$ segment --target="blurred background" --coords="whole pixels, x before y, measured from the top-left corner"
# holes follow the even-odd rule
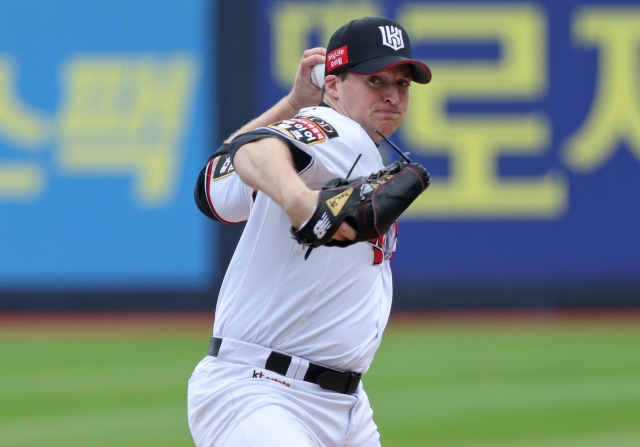
[[[213,309],[219,284],[242,226],[224,226],[208,221],[193,204],[192,189],[200,169],[225,137],[288,93],[303,49],[325,44],[333,31],[352,18],[383,14],[402,23],[411,36],[414,55],[430,65],[435,77],[430,86],[413,86],[408,120],[392,140],[429,169],[433,184],[401,220],[398,252],[393,264],[396,285],[395,308],[568,308],[637,307],[640,303],[640,63],[639,2],[549,1],[516,2],[292,1],[242,0],[218,3],[204,0],[168,1],[3,0],[0,7],[0,309]],[[392,161],[396,155],[383,145],[385,159]]]
[[[395,281],[392,325],[370,374],[372,402],[379,402],[381,432],[409,436],[391,439],[384,445],[640,445],[640,381],[638,313],[640,306],[640,2],[619,0],[451,1],[93,0],[0,0],[0,353],[0,383],[0,445],[73,445],[74,433],[83,445],[190,445],[184,417],[186,379],[207,347],[217,292],[242,227],[216,224],[199,213],[193,201],[193,186],[200,170],[224,138],[289,92],[303,49],[325,45],[330,35],[349,19],[381,14],[400,22],[410,34],[414,56],[431,66],[434,81],[427,86],[413,85],[408,119],[392,140],[430,170],[432,185],[400,220],[398,249],[392,264]],[[95,354],[94,369],[81,367],[97,344],[113,355],[113,364],[122,364],[122,382],[104,368],[105,357]],[[95,395],[115,389],[136,401],[106,404]],[[425,361],[408,378],[392,368],[409,361]],[[61,362],[54,375],[41,371],[43,354]],[[559,429],[558,416],[575,404],[576,418]],[[94,415],[80,434],[73,423],[80,413]],[[513,410],[516,402],[540,409],[538,416]],[[175,420],[177,437],[159,436],[159,427],[172,428]],[[388,383],[423,384],[400,392]],[[62,422],[51,415],[64,407],[70,412]],[[165,358],[164,345],[171,344],[178,357]],[[390,162],[398,156],[383,145],[383,157]],[[121,438],[101,438],[117,426]],[[137,436],[144,429],[156,436],[143,441]],[[101,411],[113,407],[117,416],[103,418]],[[173,368],[174,374],[158,380],[156,374]],[[150,321],[142,332],[124,330]],[[158,406],[158,394],[175,399]],[[520,378],[537,384],[517,388]],[[65,386],[50,377],[68,378]],[[123,332],[136,341],[121,341]]]

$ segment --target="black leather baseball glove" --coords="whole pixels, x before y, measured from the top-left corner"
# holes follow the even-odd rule
[[[323,245],[345,247],[358,242],[368,241],[386,233],[391,226],[418,196],[429,186],[430,180],[429,175],[423,166],[417,163],[400,160],[395,162],[378,172],[365,177],[361,177],[350,180],[339,178],[332,179],[321,188],[317,207],[309,220],[298,229],[291,227],[291,232],[298,243],[312,248]],[[331,239],[343,221],[356,229],[357,236],[355,240],[338,241]]]

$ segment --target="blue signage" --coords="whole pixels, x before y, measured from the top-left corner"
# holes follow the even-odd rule
[[[211,150],[213,121],[209,105],[212,75],[209,44],[211,11],[206,0],[103,0],[87,2],[83,0],[32,0],[0,3],[0,289],[69,288],[206,288],[216,276],[212,226],[202,217],[193,203],[192,189],[198,173]]]
[[[515,2],[353,1],[261,1],[258,41],[261,67],[267,67],[269,76],[262,77],[260,110],[266,109],[286,93],[292,83],[301,54],[307,48],[326,44],[333,31],[351,19],[380,14],[399,21],[410,34],[414,56],[428,64],[434,73],[431,85],[412,85],[408,118],[392,140],[430,171],[433,183],[400,220],[398,251],[392,263],[395,277],[403,282],[514,281],[580,282],[585,280],[632,281],[640,278],[640,9],[637,2],[554,0]],[[387,161],[398,157],[381,144]]]

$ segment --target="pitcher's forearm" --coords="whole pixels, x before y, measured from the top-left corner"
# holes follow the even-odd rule
[[[287,95],[272,107],[261,115],[249,122],[236,131],[225,140],[224,143],[228,143],[233,140],[236,136],[249,132],[258,128],[266,126],[272,123],[293,117],[299,110],[289,101],[289,95]]]
[[[310,73],[314,65],[324,63],[326,51],[325,48],[319,47],[305,50],[299,65],[292,90],[272,107],[256,118],[244,125],[225,140],[224,143],[228,143],[237,136],[282,120],[292,118],[300,109],[317,105],[321,99],[320,89],[310,82]]]
[[[306,221],[312,213],[316,205],[318,193],[309,189],[299,176],[293,165],[292,158],[288,147],[276,138],[267,138],[243,145],[239,148],[234,157],[233,163],[237,173],[245,184],[264,193],[284,209],[294,227],[298,227]]]

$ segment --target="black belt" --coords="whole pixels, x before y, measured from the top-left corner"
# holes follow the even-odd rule
[[[303,380],[311,383],[315,383],[325,390],[329,390],[344,394],[353,394],[357,390],[361,377],[361,373],[345,372],[332,369],[310,362]],[[272,350],[263,368],[285,376],[292,360],[291,356],[278,352]],[[211,337],[209,346],[208,355],[217,357],[223,339],[215,337]]]

